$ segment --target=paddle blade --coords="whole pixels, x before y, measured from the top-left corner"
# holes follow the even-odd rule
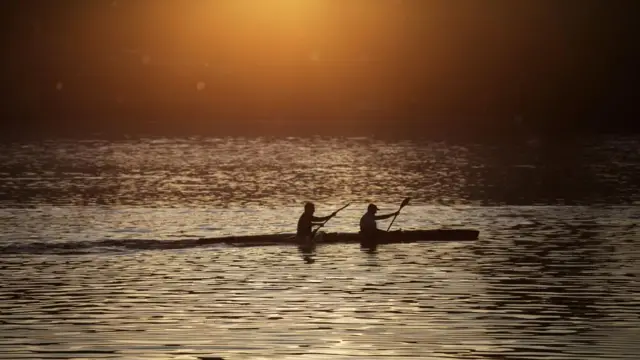
[[[411,198],[409,197],[408,197],[404,199],[400,206],[400,208],[402,208],[406,206],[409,202]]]

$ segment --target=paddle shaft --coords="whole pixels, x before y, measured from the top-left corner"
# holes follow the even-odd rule
[[[392,221],[388,227],[387,230],[388,232],[389,230],[393,224],[395,220],[396,219],[398,214],[396,214],[392,220]]]
[[[314,229],[311,235],[311,238],[315,237],[315,235],[319,229],[323,227],[331,218],[329,218],[319,225],[318,228]],[[340,211],[344,209],[350,205],[350,203],[346,205],[335,211],[336,214]]]
[[[406,198],[401,204],[397,214],[395,215],[387,229],[387,231],[389,231],[394,222],[402,208],[408,204],[409,200],[409,198]]]

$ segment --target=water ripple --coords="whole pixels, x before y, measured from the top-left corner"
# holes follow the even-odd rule
[[[61,205],[164,206],[277,206],[284,203],[300,203],[306,199],[314,199],[332,203],[348,201],[377,200],[380,196],[401,198],[409,194],[424,203],[449,205],[462,204],[513,205],[554,204],[572,205],[602,203],[626,204],[638,202],[640,175],[637,164],[640,160],[637,150],[638,138],[593,139],[540,146],[526,144],[501,147],[478,144],[454,145],[441,142],[402,141],[390,142],[358,138],[192,138],[188,139],[141,139],[116,142],[51,140],[41,142],[0,144],[0,200],[4,205],[21,206],[44,204]]]
[[[3,285],[0,291],[2,332],[0,352],[18,358],[38,357],[127,358],[194,358],[218,355],[228,359],[307,357],[314,358],[402,357],[477,359],[504,359],[635,358],[639,321],[637,314],[639,285],[637,279],[640,256],[637,250],[614,247],[604,238],[596,237],[585,243],[583,237],[569,234],[555,238],[534,232],[512,240],[512,230],[504,229],[473,243],[449,243],[389,245],[372,254],[348,245],[333,245],[319,248],[313,264],[307,264],[295,248],[279,247],[248,249],[217,248],[170,251],[146,251],[124,255],[42,256],[7,256],[0,261]],[[568,249],[581,248],[580,254]]]
[[[387,142],[364,139],[228,139],[143,139],[118,142],[66,141],[0,145],[0,246],[29,248],[38,244],[55,244],[71,248],[56,254],[5,251],[0,258],[0,357],[14,359],[323,359],[387,358],[392,359],[636,359],[638,354],[640,291],[639,208],[637,139],[610,139],[544,146],[514,145],[509,149],[478,144],[461,146],[441,143]],[[156,243],[217,236],[292,232],[303,200],[315,200],[322,216],[352,200],[353,204],[327,225],[327,231],[357,231],[357,222],[369,201],[375,201],[384,211],[393,211],[407,194],[414,198],[393,225],[405,229],[439,227],[479,229],[478,241],[387,245],[368,253],[352,245],[326,245],[306,254],[287,246],[240,248],[219,246],[176,249],[116,249],[108,247],[79,252],[80,245],[138,240]]]

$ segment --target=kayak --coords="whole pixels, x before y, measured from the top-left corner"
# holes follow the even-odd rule
[[[421,242],[450,241],[470,241],[477,240],[479,236],[479,231],[470,229],[431,229],[425,230],[390,231],[377,239],[378,244],[412,243]],[[240,246],[294,245],[299,245],[299,241],[294,234],[269,234],[265,235],[230,236],[226,237],[204,238],[197,240],[202,245],[225,244]],[[359,233],[350,233],[336,232],[334,233],[324,233],[318,238],[317,243],[322,244],[359,243],[362,239]]]
[[[125,249],[148,250],[182,249],[220,245],[228,245],[236,247],[252,247],[274,245],[297,245],[303,248],[310,246],[326,244],[352,243],[359,244],[362,239],[358,233],[319,233],[313,241],[299,241],[294,234],[280,234],[237,236],[167,240],[151,239],[106,239],[94,241],[44,242],[28,242],[12,243],[4,245],[0,244],[0,254],[37,253],[76,253],[80,254],[98,249]],[[472,241],[478,239],[479,231],[464,229],[434,229],[430,230],[391,231],[377,238],[377,244],[409,243],[447,241]]]

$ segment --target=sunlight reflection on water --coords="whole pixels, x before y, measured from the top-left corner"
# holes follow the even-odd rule
[[[508,151],[480,145],[456,146],[441,143],[385,142],[361,139],[163,139],[112,143],[96,141],[77,142],[65,141],[4,145],[0,154],[0,245],[36,242],[88,242],[104,239],[174,239],[231,235],[293,232],[304,200],[315,200],[318,214],[325,215],[350,201],[354,203],[327,224],[326,231],[354,231],[368,201],[375,201],[385,213],[395,211],[405,195],[414,198],[394,223],[394,228],[464,227],[481,230],[479,241],[388,245],[371,254],[351,245],[319,246],[310,264],[294,246],[239,248],[221,246],[147,251],[100,249],[80,255],[6,252],[0,259],[0,357],[15,359],[39,358],[188,359],[217,355],[227,359],[351,359],[375,357],[394,359],[636,359],[638,352],[640,274],[638,185],[637,153],[628,142],[578,145],[558,152],[522,147]]]
[[[149,139],[114,142],[97,141],[49,141],[34,143],[0,145],[0,199],[5,206],[24,206],[28,204],[144,206],[150,207],[195,206],[220,207],[275,206],[299,204],[306,200],[335,204],[350,201],[395,201],[409,195],[423,203],[448,205],[557,204],[632,203],[638,200],[640,174],[637,165],[640,155],[631,149],[638,143],[618,140],[559,145],[542,148],[525,145],[512,145],[506,148],[476,144],[461,146],[430,142],[388,142],[364,139],[299,138],[271,139],[226,138],[222,139]]]
[[[377,254],[362,253],[356,246],[332,245],[319,248],[314,264],[305,264],[295,247],[227,248],[223,247],[100,255],[68,256],[11,256],[0,259],[3,335],[0,352],[17,355],[62,354],[82,347],[87,353],[74,355],[93,359],[108,353],[111,358],[170,358],[221,355],[226,359],[249,358],[282,358],[299,354],[313,359],[336,355],[353,358],[369,356],[480,359],[556,359],[600,357],[633,359],[638,350],[634,337],[640,324],[637,317],[638,267],[640,255],[631,240],[639,234],[615,225],[615,212],[590,212],[591,218],[603,220],[595,229],[596,235],[586,236],[562,225],[579,213],[556,208],[522,212],[543,220],[547,228],[538,224],[520,231],[509,217],[485,217],[481,239],[471,243],[385,245]]]

